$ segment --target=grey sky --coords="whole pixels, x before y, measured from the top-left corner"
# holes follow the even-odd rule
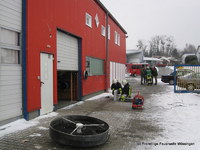
[[[148,41],[152,37],[156,35],[165,35],[174,37],[177,48],[180,49],[184,48],[186,43],[194,44],[197,47],[200,43],[200,0],[100,0],[105,6],[112,14],[125,29],[128,33],[127,44],[127,49],[135,49],[137,44],[138,39],[142,39]]]

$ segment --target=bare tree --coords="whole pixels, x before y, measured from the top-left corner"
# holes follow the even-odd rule
[[[146,52],[147,46],[147,45],[145,41],[143,40],[138,40],[138,44],[137,45],[138,49],[142,50],[144,55],[146,55],[147,51]]]
[[[186,53],[196,53],[197,51],[197,50],[195,46],[191,44],[186,44],[186,45],[183,51],[184,55]]]

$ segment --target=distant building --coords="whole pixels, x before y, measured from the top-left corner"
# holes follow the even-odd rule
[[[126,59],[127,63],[142,63],[143,61],[143,51],[142,50],[134,49],[130,49],[126,51],[126,55],[127,61]]]
[[[162,62],[162,60],[157,58],[149,57],[144,57],[143,60],[144,62],[150,64],[151,65],[155,65]]]

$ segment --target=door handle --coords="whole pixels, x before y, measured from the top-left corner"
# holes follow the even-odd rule
[[[42,87],[42,84],[44,84],[44,82],[40,81]]]

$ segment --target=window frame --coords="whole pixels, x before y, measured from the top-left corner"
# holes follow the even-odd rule
[[[108,31],[108,38],[110,41],[110,25],[108,23],[108,29],[107,27]]]
[[[92,28],[92,16],[88,13],[86,11],[85,16],[85,23],[88,27]],[[89,19],[89,23],[88,21]]]
[[[116,45],[120,46],[120,35],[116,30],[114,33],[114,37],[115,43]]]
[[[1,31],[5,30],[5,33],[14,32],[9,35],[14,35],[9,38],[15,38],[16,40],[10,43],[6,41],[6,42],[2,40],[1,42],[1,36],[0,39],[0,65],[20,65],[21,63],[21,32],[19,31],[14,30],[6,28],[0,26],[0,34],[1,32]],[[7,64],[5,61],[4,63],[2,59],[3,55],[3,51],[5,51],[6,50],[13,51],[17,51],[17,58],[16,63],[10,62],[11,63],[7,62]],[[5,36],[4,34],[3,36]]]
[[[118,33],[117,41],[118,45],[119,47],[120,45],[120,34]]]
[[[118,38],[117,34],[118,35],[117,31],[116,30],[114,33],[114,38],[115,44],[117,44]]]
[[[94,58],[95,57],[86,56],[86,69],[88,72],[88,76],[96,76],[105,75],[105,70],[104,72],[105,66],[104,68],[105,63],[104,59]],[[92,61],[101,61],[102,64],[101,65],[102,69],[101,67],[101,72],[96,72],[96,69],[95,71],[91,69],[95,69],[94,68],[99,70],[99,68],[97,67],[92,66],[95,64],[92,64]]]
[[[106,33],[106,29],[105,26],[101,25],[101,35],[105,37]]]

